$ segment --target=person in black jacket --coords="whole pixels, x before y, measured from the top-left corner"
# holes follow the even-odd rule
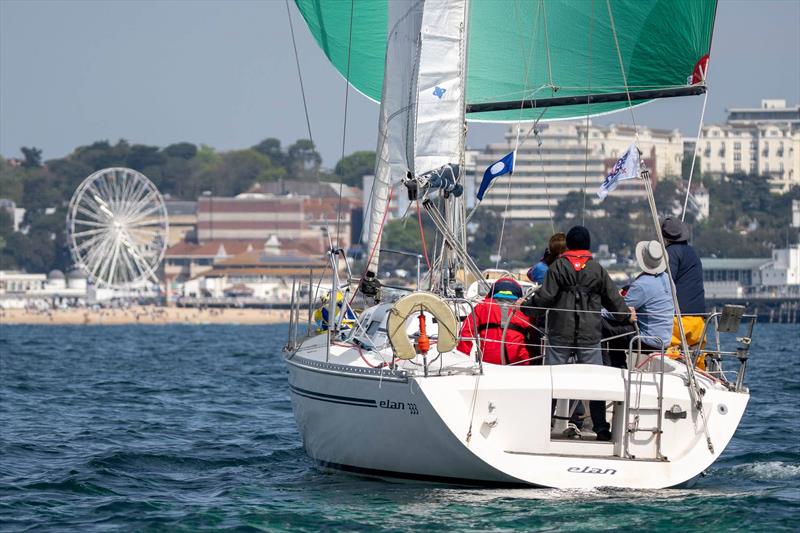
[[[694,345],[700,342],[704,324],[705,302],[702,263],[692,247],[688,244],[689,234],[689,227],[678,218],[668,217],[662,221],[661,231],[664,238],[669,259],[669,265],[675,287],[685,333],[689,346]],[[680,334],[676,317],[670,347],[681,347]]]
[[[574,226],[566,235],[567,250],[551,265],[540,289],[522,303],[524,310],[534,316],[542,316],[545,312],[537,308],[551,308],[546,318],[548,341],[545,363],[553,365],[567,364],[573,357],[577,363],[603,365],[600,343],[601,337],[601,309],[605,308],[619,318],[635,321],[635,312],[627,307],[617,288],[604,268],[591,258],[589,230],[582,226]],[[607,441],[612,438],[606,421],[604,401],[590,401],[590,411],[594,430],[597,434],[597,439]]]

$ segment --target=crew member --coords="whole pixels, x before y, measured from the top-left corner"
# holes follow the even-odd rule
[[[317,327],[317,334],[329,330],[329,313],[330,293],[324,293],[321,297],[320,302],[320,306],[315,310],[314,317]],[[353,312],[349,307],[345,305],[343,294],[339,291],[336,292],[336,320],[339,320],[343,307],[345,308],[344,315],[340,322],[340,329],[344,330],[352,327],[355,322],[356,318]]]
[[[546,362],[552,365],[566,364],[573,359],[580,364],[603,365],[600,343],[601,337],[601,308],[605,308],[624,319],[635,319],[635,313],[627,307],[606,270],[597,262],[593,260],[590,250],[591,241],[589,230],[582,226],[574,226],[566,235],[567,250],[550,267],[543,284],[538,291],[524,301],[522,308],[536,316],[542,313],[536,308],[552,308],[548,317],[548,345],[546,349]],[[590,412],[597,440],[607,441],[611,440],[610,426],[606,420],[605,401],[590,401]]]
[[[641,341],[641,350],[647,352],[660,351],[669,345],[672,334],[674,309],[669,281],[666,272],[666,260],[659,241],[643,241],[636,244],[635,255],[641,272],[623,294],[626,304],[636,310],[640,336],[644,337]],[[621,322],[603,312],[603,337],[607,338],[627,334],[607,342],[608,348],[604,355],[604,361],[607,365],[620,368],[626,368],[626,353],[636,329],[628,321]]]
[[[531,356],[529,351],[528,340],[532,328],[527,317],[514,306],[523,295],[522,287],[514,280],[509,278],[502,278],[495,281],[489,294],[474,307],[474,312],[469,315],[463,325],[460,334],[461,340],[457,347],[459,351],[467,355],[471,353],[474,339],[477,333],[483,362],[494,364],[530,364]]]
[[[550,265],[566,250],[565,238],[565,234],[560,232],[552,235],[549,240],[547,248],[540,261],[528,270],[527,276],[531,282],[542,284],[546,275]]]
[[[702,264],[693,247],[688,244],[689,234],[689,229],[687,225],[677,218],[669,217],[663,221],[661,229],[667,249],[670,270],[676,289],[679,308],[682,316],[682,322],[688,346],[700,344],[704,326],[705,302]],[[680,332],[676,316],[674,323],[670,347],[681,351]]]

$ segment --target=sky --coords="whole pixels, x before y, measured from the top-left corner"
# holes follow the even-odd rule
[[[21,146],[41,147],[45,159],[64,156],[78,146],[106,139],[163,146],[184,141],[209,145],[221,150],[250,147],[266,137],[277,137],[286,145],[308,137],[284,0],[178,1],[88,1],[0,0],[0,155],[17,157]],[[758,107],[762,98],[784,98],[791,105],[800,101],[800,0],[720,0],[712,48],[706,123],[724,122],[727,107]],[[295,7],[291,6],[314,137],[325,166],[332,167],[342,154],[345,83],[315,44]],[[681,130],[686,136],[696,135],[703,97],[690,97],[677,106],[674,99],[653,103],[635,111],[638,125]],[[348,106],[345,152],[375,149],[378,105],[351,91]],[[467,143],[476,148],[503,139],[504,125],[472,124]],[[602,123],[629,123],[630,114],[620,113],[596,120]]]

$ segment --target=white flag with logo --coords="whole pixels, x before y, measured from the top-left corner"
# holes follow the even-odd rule
[[[640,160],[640,154],[638,149],[635,144],[631,144],[624,154],[620,158],[616,163],[611,171],[605,178],[597,194],[602,201],[609,193],[615,189],[620,181],[631,179],[635,178],[639,176]]]

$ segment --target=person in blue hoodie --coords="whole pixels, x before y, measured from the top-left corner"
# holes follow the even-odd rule
[[[528,270],[527,275],[529,280],[540,285],[543,283],[549,268],[560,256],[566,249],[566,235],[563,233],[555,233],[550,238],[545,252],[539,262]]]

